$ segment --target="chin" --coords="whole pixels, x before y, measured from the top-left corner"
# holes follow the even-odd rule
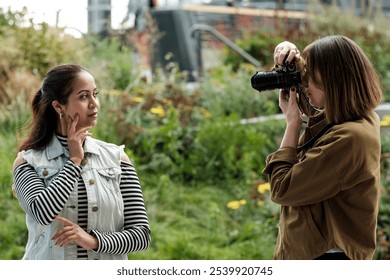
[[[318,107],[319,107],[317,104],[310,99],[309,100],[309,104],[312,106],[317,108]]]
[[[92,121],[94,122],[90,122],[88,126],[92,126],[92,127],[96,126],[97,122],[98,121]]]
[[[77,125],[79,129],[80,128],[91,126],[93,127],[96,126],[97,122],[96,120],[88,120],[84,121],[80,123]]]

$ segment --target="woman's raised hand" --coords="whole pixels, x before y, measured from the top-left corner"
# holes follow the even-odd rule
[[[284,63],[288,63],[292,61],[295,58],[296,61],[300,61],[301,57],[300,56],[300,52],[296,46],[293,43],[286,41],[283,42],[278,44],[275,49],[274,54],[274,61],[275,65],[283,65]]]
[[[88,130],[93,126],[78,128],[77,125],[80,117],[79,114],[76,114],[73,119],[71,116],[68,116],[68,139],[67,137],[68,146],[70,154],[70,159],[72,160],[74,164],[79,165],[81,165],[80,164],[84,157],[83,143],[85,139],[87,136],[91,136],[92,135]]]

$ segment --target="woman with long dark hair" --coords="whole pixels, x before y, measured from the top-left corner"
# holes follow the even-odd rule
[[[14,183],[15,193],[26,214],[26,222],[29,233],[24,259],[127,259],[127,254],[135,251],[147,249],[150,243],[150,229],[139,180],[133,165],[124,151],[124,147],[94,139],[89,131],[97,122],[99,107],[98,91],[92,74],[86,69],[78,65],[69,64],[57,66],[49,70],[32,102],[32,120],[29,134],[19,148],[19,152],[14,164]]]

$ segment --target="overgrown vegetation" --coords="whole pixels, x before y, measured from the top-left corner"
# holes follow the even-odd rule
[[[25,18],[25,12],[12,13],[0,11],[0,105],[0,159],[3,164],[0,173],[0,259],[18,259],[22,257],[27,236],[23,212],[12,194],[12,164],[15,157],[18,141],[24,136],[21,128],[29,118],[29,99],[39,87],[42,76],[50,67],[60,63],[75,62],[88,66],[102,91],[99,124],[92,130],[94,137],[119,144],[123,142],[138,171],[152,228],[152,245],[149,250],[129,255],[133,259],[271,259],[277,228],[278,206],[269,201],[268,187],[262,174],[266,156],[278,146],[285,122],[267,117],[279,112],[275,91],[259,94],[250,88],[249,79],[256,69],[241,62],[231,54],[226,55],[229,62],[207,72],[199,86],[190,88],[186,83],[184,76],[176,70],[168,73],[156,71],[152,85],[141,81],[131,54],[132,50],[114,38],[104,40],[92,37],[77,39],[65,35],[63,30],[43,25],[35,25],[33,21]],[[276,43],[286,39],[294,40],[299,46],[303,46],[315,37],[339,30],[320,31],[326,24],[313,22],[307,32],[295,31],[293,27],[288,34],[279,30],[258,32],[243,36],[240,44],[249,51],[264,50],[254,55],[264,63],[264,67],[272,63],[272,51]],[[383,172],[383,193],[380,217],[378,225],[379,245],[377,258],[389,259],[389,194],[389,173]],[[390,42],[386,34],[374,42],[372,33],[349,33],[368,39],[360,41],[373,58],[377,55],[376,65],[384,78],[388,76],[387,63],[390,53],[386,51]],[[385,156],[389,151],[390,143],[385,135],[382,148]],[[259,116],[266,117],[260,122],[249,123],[244,121]],[[383,171],[387,170],[388,163],[384,156]],[[380,50],[373,53],[372,48]]]

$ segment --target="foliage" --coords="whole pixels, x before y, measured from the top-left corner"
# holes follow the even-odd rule
[[[45,74],[48,69],[57,64],[77,61],[81,61],[87,51],[84,41],[76,39],[65,34],[63,29],[56,29],[45,23],[39,24],[35,24],[32,18],[26,18],[27,10],[25,9],[19,12],[4,12],[0,9],[0,50],[0,102],[6,104],[10,103],[13,97],[21,95],[26,97],[37,91],[40,86],[41,77]]]
[[[47,23],[35,24],[32,18],[26,18],[27,9],[22,10],[24,11],[13,13],[9,11],[3,14],[0,29],[0,38],[2,42],[0,49],[0,56],[2,60],[8,62],[8,67],[13,69],[15,68],[28,71],[40,75],[44,75],[49,68],[56,64],[74,61],[81,61],[84,54],[85,47],[83,41],[75,39],[71,36],[67,36],[62,29],[55,29],[49,26]]]
[[[251,88],[250,78],[255,71],[254,66],[244,65],[240,68],[235,70],[231,67],[222,65],[218,68],[207,72],[206,76],[200,86],[201,93],[199,97],[202,105],[206,110],[213,113],[213,116],[228,116],[232,114],[237,114],[239,118],[245,119],[265,115],[275,114],[279,111],[278,104],[278,94],[274,91],[259,93]]]
[[[261,211],[252,203],[245,204],[240,209],[232,210],[227,207],[228,202],[238,196],[249,200],[247,189],[236,183],[222,183],[210,185],[200,182],[195,186],[191,188],[171,180],[166,174],[142,176],[142,172],[140,176],[143,185],[145,200],[148,201],[147,210],[151,221],[152,239],[152,246],[146,251],[128,255],[130,259],[186,259],[190,260],[237,259],[271,259],[276,231],[276,217],[273,211],[265,212]]]
[[[253,125],[241,125],[239,119],[235,114],[229,117],[211,118],[200,125],[199,130],[195,139],[195,147],[189,156],[189,162],[193,165],[194,177],[198,180],[208,180],[217,181],[229,179],[252,180],[261,176],[261,172],[266,154],[275,148],[275,135],[272,134],[280,135],[280,131],[283,126],[276,122]],[[270,133],[266,134],[267,128]]]
[[[132,50],[127,46],[123,45],[117,37],[102,39],[96,36],[88,35],[86,38],[88,39],[90,52],[94,54],[84,61],[84,65],[92,70],[95,78],[101,88],[108,89],[125,90],[132,81],[136,80],[138,68],[134,67]]]
[[[241,38],[237,39],[235,43],[245,51],[257,59],[261,63],[263,70],[269,70],[274,66],[273,56],[274,50],[277,44],[286,40],[296,42],[299,47],[301,42],[308,42],[309,38],[302,32],[301,28],[297,22],[289,23],[284,22],[284,20],[280,20],[276,22],[274,29],[268,30],[270,29],[257,28],[260,26],[256,26],[252,29],[244,30]],[[244,63],[243,58],[236,53],[229,49],[226,49],[224,63],[230,65],[235,69],[239,68]]]
[[[27,235],[25,224],[24,214],[13,195],[12,190],[12,166],[15,156],[16,145],[15,145],[17,136],[16,131],[16,127],[19,122],[18,118],[8,118],[11,116],[10,111],[7,115],[7,121],[0,123],[0,160],[2,163],[2,167],[0,170],[0,246],[2,249],[0,253],[0,259],[18,259],[23,254]],[[1,113],[5,115],[4,110],[0,110]]]
[[[382,192],[380,206],[380,214],[378,217],[378,242],[377,259],[390,259],[390,226],[389,228],[390,220],[390,173],[389,169],[390,165],[390,135],[384,134],[385,136],[382,137],[382,178],[381,182],[382,188]],[[385,131],[387,131],[389,127],[384,127]]]

